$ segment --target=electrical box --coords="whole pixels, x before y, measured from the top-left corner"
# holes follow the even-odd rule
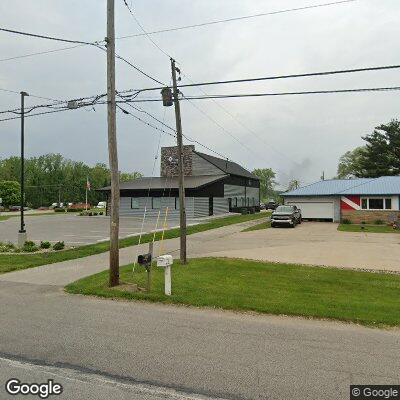
[[[76,100],[71,100],[67,102],[67,108],[70,109],[76,109],[78,108],[78,104]]]
[[[165,268],[171,266],[173,263],[173,259],[172,255],[162,255],[157,258],[157,266],[160,267]]]

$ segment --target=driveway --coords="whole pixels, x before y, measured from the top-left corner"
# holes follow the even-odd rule
[[[194,239],[189,241],[192,256],[212,256],[245,258],[257,260],[341,267],[348,268],[383,270],[400,272],[400,234],[392,233],[365,233],[343,232],[337,231],[337,223],[304,222],[294,229],[288,228],[274,228],[249,232],[237,232],[227,236],[208,241],[206,246],[202,246]]]
[[[78,246],[107,240],[109,235],[109,217],[104,216],[88,217],[80,216],[73,213],[61,214],[44,215],[26,216],[25,221],[28,234],[28,239],[37,242],[42,241],[48,241],[52,242],[63,241],[70,246]],[[19,228],[20,220],[17,216],[4,221],[0,221],[0,242],[17,242],[17,235]],[[120,217],[120,238],[140,234],[142,225],[142,217]],[[143,228],[143,232],[148,232],[156,229],[156,218],[151,218],[147,217]],[[168,219],[168,228],[179,226],[179,219]],[[203,220],[188,220],[188,224],[195,224]],[[161,217],[157,227],[161,229],[162,219]]]

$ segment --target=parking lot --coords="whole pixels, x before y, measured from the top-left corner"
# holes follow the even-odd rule
[[[103,216],[91,217],[87,217],[70,214],[50,214],[52,215],[30,216],[26,216],[25,221],[29,240],[38,241],[44,240],[52,242],[63,241],[69,246],[76,246],[103,241],[109,239],[109,217]],[[17,242],[17,235],[19,228],[20,221],[19,217],[13,217],[0,223],[0,242]],[[142,223],[142,218],[128,217],[120,217],[120,238],[140,234]],[[156,228],[156,218],[146,218],[143,228],[143,232],[149,232]],[[179,219],[168,219],[168,228],[179,226]],[[200,220],[188,220],[188,224],[198,223]],[[159,219],[158,229],[162,228],[163,220]]]

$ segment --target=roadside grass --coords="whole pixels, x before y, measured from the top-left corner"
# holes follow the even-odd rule
[[[338,231],[349,232],[356,232],[377,233],[400,233],[400,230],[393,229],[393,227],[384,225],[370,225],[364,224],[366,225],[358,224],[341,224],[337,227]]]
[[[240,232],[247,232],[259,230],[267,229],[271,227],[271,223],[270,221],[266,221],[252,226],[244,229]]]
[[[151,293],[141,292],[130,292],[108,287],[108,270],[85,278],[66,286],[65,290],[69,293],[129,300],[140,300],[242,311],[252,311],[261,313],[333,319],[352,322],[372,326],[400,326],[400,276],[396,275],[343,270],[335,268],[315,267],[291,264],[283,264],[233,259],[204,258],[189,260],[189,265],[182,267],[177,260],[172,269],[172,293],[170,297],[164,295],[164,284],[163,269],[152,267],[152,279],[153,285]],[[132,266],[128,265],[120,269],[121,283],[135,283],[145,288],[146,271],[138,265],[132,274]]]
[[[4,254],[0,254],[0,274],[17,270],[35,267],[37,266],[65,261],[84,257],[109,251],[109,241],[93,244],[74,248],[52,253],[30,254],[16,254],[10,255]],[[237,215],[214,219],[208,222],[186,227],[188,235],[201,232],[226,226],[243,222],[255,220],[266,217],[264,213],[246,215]],[[137,245],[139,241],[139,235],[133,237],[125,238],[120,240],[120,248]],[[178,227],[173,229],[166,230],[164,236],[165,240],[179,237],[180,231]],[[147,243],[153,240],[153,232],[142,236],[141,243]],[[155,239],[160,241],[162,233],[157,231]]]
[[[0,215],[0,221],[4,221],[9,219],[11,216],[6,216]]]

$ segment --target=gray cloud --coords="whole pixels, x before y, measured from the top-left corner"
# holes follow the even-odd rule
[[[196,81],[249,77],[398,63],[400,2],[393,0],[377,1],[360,0],[353,3],[214,26],[152,36],[157,43],[177,59],[183,72]],[[362,143],[361,136],[371,131],[374,126],[399,116],[397,93],[353,94],[220,100],[221,104],[263,140],[257,139],[210,100],[195,103],[253,150],[249,152],[187,103],[182,104],[183,131],[249,168],[270,167],[277,171],[279,181],[286,184],[289,179],[296,178],[304,182],[316,181],[324,169],[326,177],[335,176],[338,157],[346,151]],[[0,63],[0,87],[61,99],[104,92],[106,87],[105,55],[94,48],[85,47],[77,49]],[[90,163],[107,162],[107,139],[106,114],[104,106],[97,106],[95,112],[81,110],[27,119],[27,155],[59,152],[70,158]],[[105,0],[97,0],[58,2],[47,0],[3,0],[0,4],[0,26],[91,41],[105,37]],[[148,30],[177,26],[234,16],[301,6],[317,2],[241,0],[143,1],[132,2],[137,16]],[[255,91],[277,91],[369,87],[398,85],[398,71],[388,71],[319,78],[310,78],[204,88],[209,93],[245,93]],[[118,113],[118,139],[121,170],[140,170],[147,174],[151,172],[159,135],[131,117]],[[152,75],[165,82],[170,80],[169,60],[144,37],[117,41],[117,51]],[[65,47],[61,44],[0,33],[0,58]],[[19,153],[19,121],[0,123],[0,158]],[[149,87],[155,84],[122,63],[117,62],[117,85],[119,89]],[[117,36],[141,32],[121,2],[117,0],[116,15]],[[160,104],[142,104],[143,108],[169,123],[174,126],[173,108],[163,109]],[[19,106],[18,95],[0,92],[0,109]],[[162,144],[173,145],[173,138],[163,137]],[[196,89],[187,89],[184,94],[200,94]],[[29,97],[29,105],[42,101]]]

